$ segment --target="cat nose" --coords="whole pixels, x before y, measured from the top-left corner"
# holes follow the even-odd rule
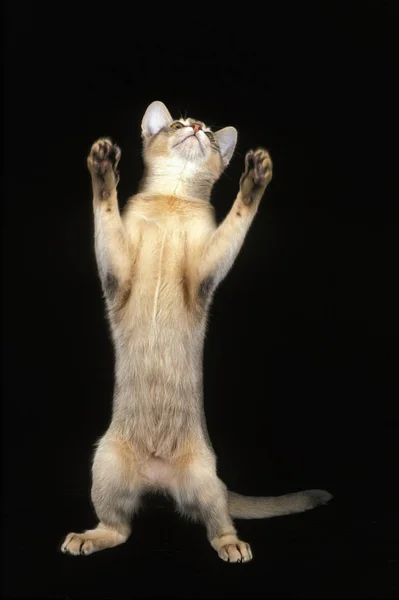
[[[201,127],[198,123],[194,123],[193,125],[192,123],[192,126],[194,130],[194,134],[196,134],[199,129],[200,131]]]

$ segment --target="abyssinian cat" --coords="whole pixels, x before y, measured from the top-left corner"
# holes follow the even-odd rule
[[[275,497],[247,497],[229,491],[217,475],[216,458],[208,437],[203,409],[202,360],[207,315],[214,291],[230,269],[242,245],[265,190],[272,177],[272,162],[268,152],[261,148],[247,153],[237,196],[227,217],[218,227],[210,200],[212,187],[230,161],[237,141],[237,130],[230,126],[214,132],[202,122],[190,118],[174,120],[163,103],[156,101],[147,108],[142,121],[143,154],[145,169],[138,193],[130,199],[121,215],[118,208],[117,190],[120,149],[109,139],[100,139],[92,146],[88,159],[88,167],[92,177],[96,258],[115,350],[115,385],[111,425],[97,444],[92,467],[92,500],[99,522],[95,529],[67,534],[61,551],[75,555],[85,555],[124,543],[131,533],[131,519],[144,493],[153,490],[162,491],[174,498],[181,513],[204,521],[210,543],[224,561],[245,562],[252,558],[250,546],[238,538],[232,518],[263,518],[303,511],[327,502],[332,496],[324,490],[311,490]]]

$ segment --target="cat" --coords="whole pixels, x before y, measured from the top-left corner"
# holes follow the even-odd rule
[[[96,259],[115,351],[115,382],[112,419],[109,428],[97,444],[92,467],[92,500],[99,522],[96,528],[79,534],[69,533],[61,547],[64,553],[85,555],[121,544],[127,540],[131,531],[131,520],[144,493],[155,490],[170,494],[182,514],[204,522],[211,545],[222,559],[232,563],[249,561],[252,557],[250,545],[238,539],[232,518],[263,518],[303,511],[328,502],[332,496],[325,490],[311,490],[275,497],[247,497],[229,491],[217,475],[216,457],[208,436],[203,406],[202,375],[202,357],[208,311],[216,288],[229,271],[242,245],[265,190],[272,178],[272,163],[269,153],[262,148],[247,153],[236,200],[224,221],[218,227],[210,200],[212,187],[231,160],[237,141],[237,131],[233,126],[213,131],[202,122],[191,118],[174,120],[163,102],[155,101],[149,105],[142,119],[144,174],[137,193],[127,203],[121,216],[118,208],[117,191],[120,148],[108,138],[99,139],[92,147],[88,157],[88,167],[92,180]]]

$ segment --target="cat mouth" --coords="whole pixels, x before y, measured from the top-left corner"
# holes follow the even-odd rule
[[[205,154],[205,149],[204,149],[202,144],[200,140],[196,134],[194,133],[187,136],[182,140],[173,145],[173,147],[179,146],[185,142],[190,139],[195,138],[203,154],[204,152]]]
[[[195,138],[196,138],[198,142],[200,142],[199,141],[196,135],[193,133],[194,134],[190,134],[185,137],[180,141],[173,145],[173,147],[175,147],[181,144],[187,140],[194,137]]]

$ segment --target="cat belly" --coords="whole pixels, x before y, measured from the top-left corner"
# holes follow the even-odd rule
[[[170,463],[160,458],[151,457],[140,467],[140,473],[145,483],[150,486],[163,487],[168,487],[172,482],[175,475],[175,471]]]

